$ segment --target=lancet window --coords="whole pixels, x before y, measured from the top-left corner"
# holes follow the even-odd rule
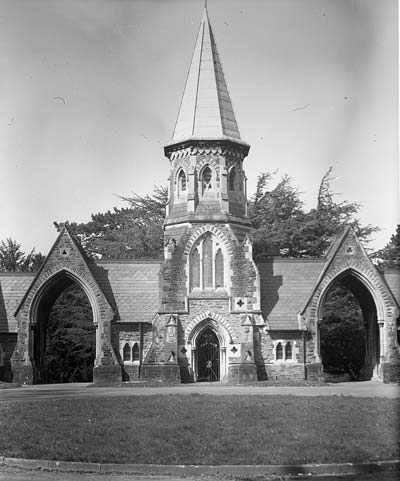
[[[132,341],[128,342],[127,342],[123,345],[122,352],[122,356],[123,362],[127,364],[131,364],[136,363],[140,361],[140,352],[138,343],[132,343]]]
[[[208,233],[200,238],[193,247],[189,257],[190,285],[190,290],[197,289],[201,290],[208,289],[218,289],[226,287],[226,266],[225,268],[226,258],[221,241],[210,233]]]
[[[290,341],[284,341],[282,340],[275,343],[274,352],[275,357],[275,361],[292,361],[293,359],[293,343]]]

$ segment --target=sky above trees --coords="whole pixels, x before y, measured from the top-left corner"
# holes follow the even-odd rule
[[[22,243],[23,249],[47,252],[57,235],[52,221],[88,222],[91,214],[124,204],[113,194],[150,193],[155,185],[166,184],[170,164],[163,155],[163,147],[171,138],[203,8],[202,0],[127,1],[99,0],[56,2],[48,0],[3,0],[0,39],[3,49],[0,59],[1,81],[0,176],[0,239],[11,237]],[[337,180],[332,182],[332,189],[341,194],[336,200],[362,201],[361,218],[364,223],[381,226],[382,232],[374,235],[376,248],[384,247],[399,221],[398,202],[398,123],[397,6],[395,0],[245,0],[210,0],[209,14],[242,138],[252,146],[245,162],[249,195],[255,191],[257,176],[262,170],[288,173],[299,188],[308,209],[316,205],[320,180],[331,164]]]

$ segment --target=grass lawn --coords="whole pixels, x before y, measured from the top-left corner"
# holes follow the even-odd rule
[[[399,400],[341,397],[238,396],[192,395],[98,397],[90,399],[48,401],[29,403],[0,403],[0,456],[95,462],[178,464],[279,464],[375,461],[399,458]]]

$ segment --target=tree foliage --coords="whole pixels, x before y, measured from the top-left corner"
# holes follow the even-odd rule
[[[78,286],[74,284],[62,292],[52,307],[46,327],[46,358],[48,370],[47,375],[47,382],[53,383],[74,382],[91,382],[93,375],[93,366],[95,355],[95,329],[91,307],[85,293]]]
[[[79,239],[86,252],[92,257],[96,258],[125,260],[141,258],[157,258],[161,256],[163,251],[163,223],[165,215],[165,209],[167,202],[167,187],[155,187],[152,195],[139,196],[135,194],[131,197],[120,197],[130,205],[123,208],[115,208],[111,211],[92,215],[90,223],[69,224],[70,229]]]
[[[334,194],[331,189],[330,182],[332,178],[330,168],[321,181],[316,207],[308,211],[304,209],[298,190],[294,188],[289,177],[285,174],[274,188],[270,188],[270,184],[277,173],[263,173],[258,178],[256,192],[250,204],[250,217],[252,224],[252,236],[254,240],[254,252],[257,257],[273,252],[277,250],[283,257],[296,258],[310,257],[315,258],[325,254],[334,236],[346,225],[352,225],[361,240],[367,242],[370,235],[378,228],[371,226],[362,226],[356,216],[360,208],[360,204],[346,201],[340,202],[334,202]]]
[[[386,246],[382,249],[374,253],[372,257],[377,260],[379,267],[386,268],[400,268],[400,224],[396,227],[396,232],[392,235],[390,240]]]
[[[30,253],[26,254],[21,250],[21,244],[11,238],[9,238],[0,242],[0,272],[31,272],[39,269],[44,260],[44,256],[40,253],[35,253],[34,248]]]

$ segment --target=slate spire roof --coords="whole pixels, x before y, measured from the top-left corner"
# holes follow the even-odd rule
[[[222,138],[226,137],[240,140],[240,136],[223,72],[214,37],[209,20],[206,5],[205,7],[189,70],[183,95],[173,135],[172,141],[178,141],[190,138]]]

